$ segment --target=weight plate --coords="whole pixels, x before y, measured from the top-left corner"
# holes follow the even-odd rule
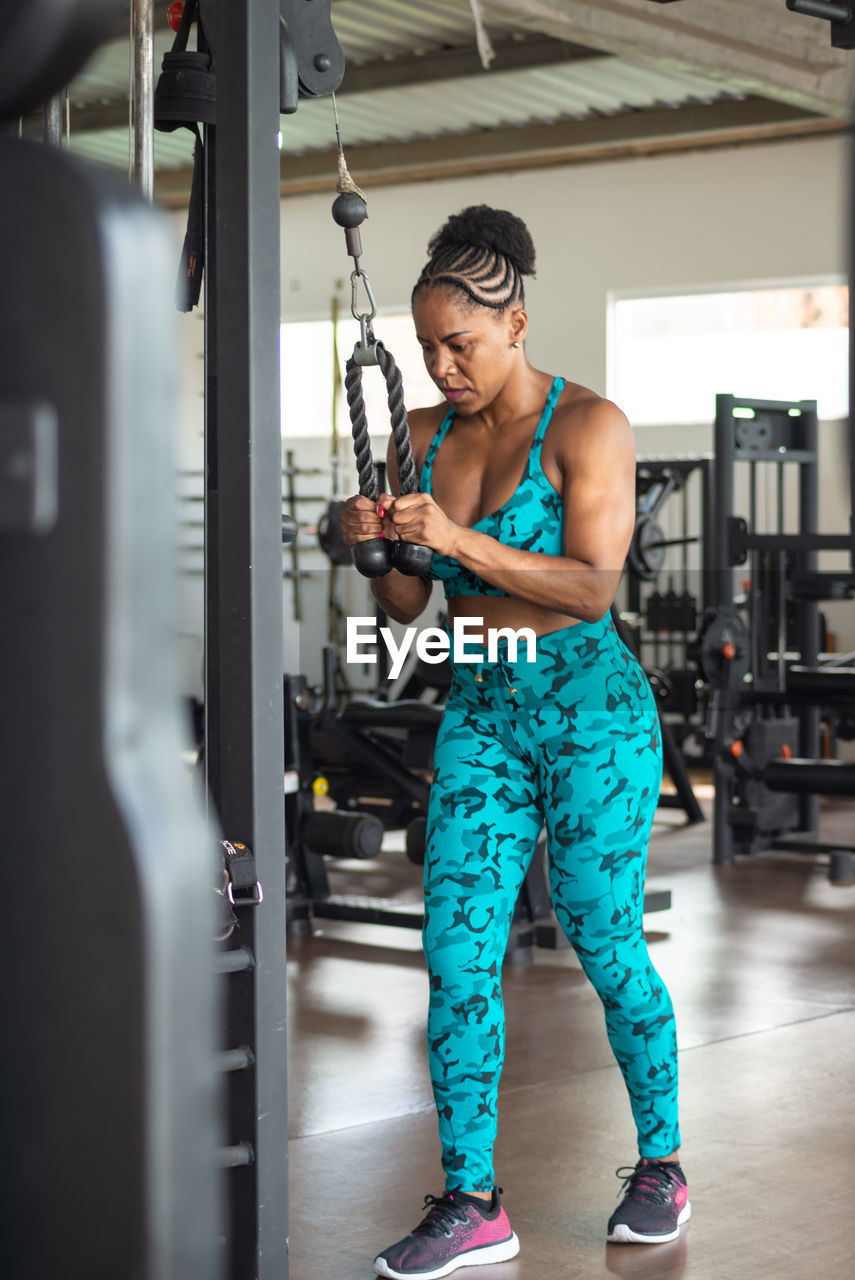
[[[664,532],[655,520],[650,515],[641,515],[637,520],[628,555],[630,567],[640,579],[647,581],[653,581],[663,566],[667,550]]]

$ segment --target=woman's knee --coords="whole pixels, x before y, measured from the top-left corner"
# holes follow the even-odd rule
[[[670,999],[666,987],[651,963],[643,936],[633,945],[617,946],[610,942],[602,947],[577,937],[570,940],[587,977],[606,1006],[627,1011],[636,1010],[640,1013],[648,1009],[670,1006]]]

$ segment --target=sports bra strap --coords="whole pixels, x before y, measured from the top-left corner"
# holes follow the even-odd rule
[[[556,376],[553,381],[532,441],[530,456],[530,462],[539,464],[542,444],[556,405],[565,384],[564,377]]]
[[[557,375],[553,381],[532,441],[529,463],[539,465],[541,447],[555,407],[565,384],[563,377]],[[430,493],[432,469],[435,456],[447,433],[454,417],[455,411],[452,406],[447,413],[432,440],[421,469],[419,488],[422,493]]]

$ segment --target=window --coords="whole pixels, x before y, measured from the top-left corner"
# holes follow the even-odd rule
[[[608,395],[620,405],[635,426],[713,422],[716,393],[731,393],[752,398],[785,400],[817,399],[820,419],[844,418],[848,413],[848,290],[845,284],[827,279],[762,287],[754,286],[722,292],[684,293],[667,296],[612,296],[609,309]]]
[[[281,430],[285,438],[329,436],[331,428],[334,359],[332,320],[286,323],[280,327],[281,379]],[[421,349],[415,337],[411,316],[406,314],[376,317],[375,334],[393,355],[402,375],[407,410],[438,403],[440,396],[425,369]],[[369,367],[363,370],[363,391],[369,428],[372,434],[387,435],[390,428],[385,383],[378,369]],[[337,325],[337,345],[342,384],[338,413],[339,433],[348,434],[350,429],[347,403],[343,388],[345,365],[359,336],[359,324],[349,316]]]

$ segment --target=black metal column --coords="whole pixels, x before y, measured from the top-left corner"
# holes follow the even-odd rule
[[[849,292],[849,402],[848,433],[850,488],[850,565],[855,573],[855,131],[851,131],[849,158],[849,202],[848,211],[849,223],[848,270]]]
[[[717,394],[714,429],[714,458],[711,468],[711,527],[705,528],[705,535],[710,534],[706,607],[732,606],[733,601],[733,570],[730,553],[728,522],[734,503],[734,446],[732,428],[732,413],[735,399],[733,395]],[[733,767],[716,752],[713,761],[714,800],[713,805],[713,864],[728,865],[734,861],[733,830],[728,820],[733,792]]]
[[[734,507],[734,448],[732,424],[735,399],[733,395],[717,394],[714,433],[713,493],[714,501],[712,565],[712,596],[705,602],[709,606],[733,604],[733,569],[730,558],[728,523]]]
[[[715,475],[716,469],[715,456],[704,461],[701,467],[700,477],[702,514],[701,577],[700,601],[702,610],[713,605],[718,601],[716,586],[716,571],[718,567],[716,541]]]
[[[801,421],[804,435],[800,446],[814,456],[799,467],[799,515],[801,532],[812,534],[819,533],[819,464],[818,460],[819,432],[817,405],[815,401],[803,401]],[[796,640],[803,665],[816,668],[819,658],[819,607],[816,601],[802,601],[798,613],[798,632]],[[820,756],[820,712],[818,704],[799,709],[799,753],[803,758],[816,759]],[[802,830],[817,833],[819,826],[819,794],[800,796]],[[798,571],[817,571],[818,552],[799,549],[793,551],[793,561]],[[779,643],[785,646],[786,628]]]
[[[288,1272],[285,950],[285,843],[283,797],[281,454],[279,415],[279,8],[277,0],[237,0],[218,7],[217,70],[217,126],[210,130],[206,331],[206,748],[211,791],[226,838],[246,843],[254,853],[263,902],[240,908],[227,989],[227,1050],[249,1048],[246,1067],[229,1072],[229,1273],[233,1280],[284,1280]],[[247,968],[237,963],[241,952],[252,957]]]

